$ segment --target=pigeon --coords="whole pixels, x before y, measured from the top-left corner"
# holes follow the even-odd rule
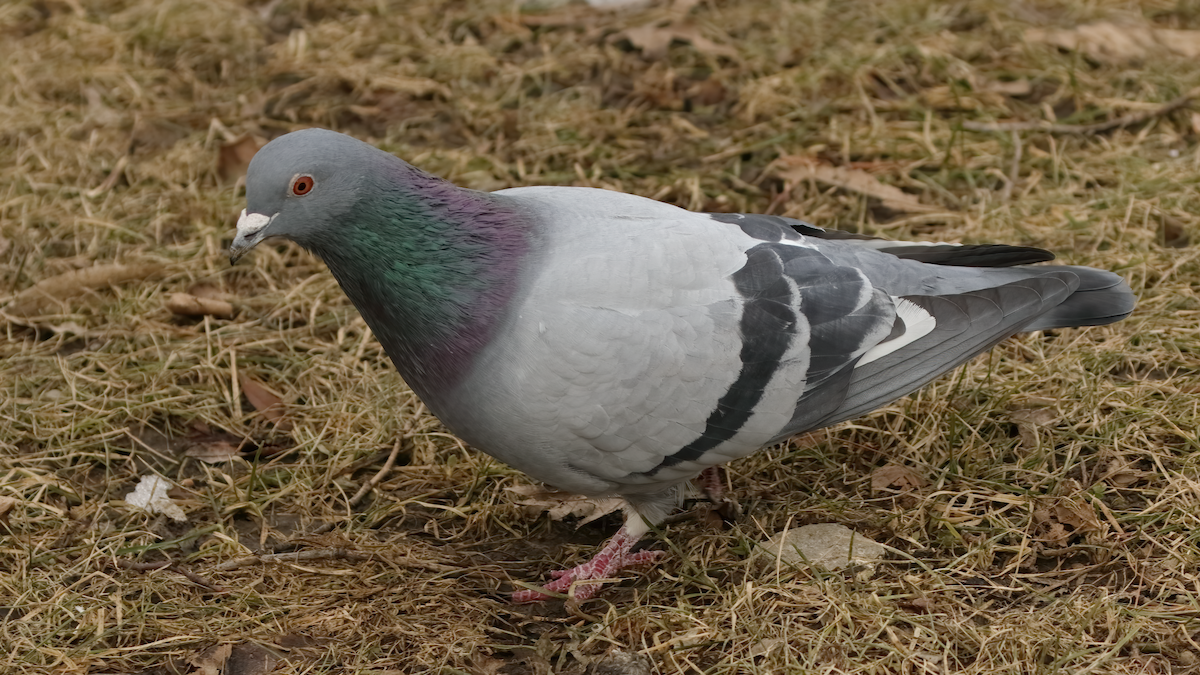
[[[252,158],[246,179],[246,201],[230,251],[231,264],[268,237],[289,239],[322,258],[407,383],[448,429],[468,444],[555,488],[592,497],[618,497],[624,505],[625,523],[591,560],[512,594],[515,602],[534,602],[565,593],[586,600],[617,570],[652,564],[662,553],[634,546],[692,492],[691,482],[719,466],[800,434],[861,416],[917,389],[1016,333],[1112,323],[1131,314],[1137,298],[1118,274],[1089,267],[1041,265],[1055,256],[1041,249],[1009,245],[900,242],[832,230],[782,216],[693,212],[640,196],[595,188],[536,186],[482,192],[461,188],[350,136],[319,128],[288,133],[268,143]]]

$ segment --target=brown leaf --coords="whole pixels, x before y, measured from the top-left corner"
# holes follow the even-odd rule
[[[16,295],[4,310],[13,317],[29,317],[44,313],[51,308],[64,308],[67,299],[79,296],[106,286],[147,279],[161,275],[165,268],[157,263],[98,265],[61,274],[45,279]]]
[[[274,641],[276,645],[286,650],[310,648],[320,645],[320,641],[302,633],[291,632],[280,636]]]
[[[9,512],[16,503],[16,499],[11,497],[4,496],[0,496],[0,526],[8,530],[9,524]]]
[[[1067,530],[1061,523],[1050,522],[1047,527],[1042,538],[1049,543],[1061,546],[1067,544],[1071,534]]]
[[[1172,248],[1184,248],[1190,245],[1190,237],[1184,223],[1175,218],[1162,213],[1160,216],[1160,234],[1163,245]]]
[[[788,642],[781,638],[767,638],[759,641],[750,646],[747,655],[752,658],[766,656],[777,650],[786,649]]]
[[[577,525],[581,526],[620,509],[623,503],[620,498],[592,499],[571,493],[533,485],[516,485],[505,489],[526,498],[516,503],[525,506],[532,507],[538,511],[545,511],[552,520],[561,521],[568,517],[576,517],[581,519]]]
[[[246,175],[251,160],[258,150],[266,144],[266,140],[257,135],[249,134],[245,134],[220,146],[217,169],[221,179],[225,181],[233,181]]]
[[[290,422],[285,419],[286,412],[284,403],[281,398],[259,382],[239,372],[238,379],[242,392],[253,407],[268,421],[276,425],[280,430],[285,431],[291,428]]]
[[[1102,526],[1094,511],[1093,507],[1081,498],[1054,497],[1045,499],[1040,507],[1035,509],[1032,514],[1033,522],[1039,531],[1039,538],[1045,542],[1060,546],[1067,544],[1072,537],[1085,533],[1101,531]]]
[[[165,301],[165,307],[173,313],[184,316],[200,316],[209,315],[227,319],[232,318],[234,314],[234,309],[231,303],[218,299],[198,297],[187,293],[172,293]]]
[[[187,290],[188,294],[201,298],[224,300],[228,298],[227,294],[221,291],[219,287],[215,285],[207,283],[196,283]]]
[[[197,669],[192,671],[192,675],[222,675],[227,661],[232,651],[233,645],[229,644],[221,644],[213,647],[203,653],[192,658],[189,663]]]
[[[697,50],[704,53],[731,58],[737,57],[737,51],[730,47],[718,44],[701,35],[698,29],[693,26],[676,25],[672,23],[664,24],[650,23],[620,31],[609,38],[613,43],[624,39],[641,52],[643,57],[648,60],[660,60],[666,57],[670,45],[675,41],[689,43]]]
[[[1020,447],[1027,449],[1036,449],[1039,444],[1039,435],[1036,426],[1026,423],[1021,423],[1017,425],[1018,434],[1020,439]]]
[[[911,213],[928,213],[944,211],[940,208],[923,204],[915,197],[893,186],[883,184],[871,174],[857,169],[821,164],[811,158],[799,156],[788,156],[780,159],[786,168],[777,172],[778,176],[786,181],[798,182],[808,180],[812,180],[862,194],[880,200],[884,207],[896,211]]]
[[[1008,413],[1009,419],[1016,424],[1021,441],[1021,447],[1029,449],[1038,447],[1039,436],[1037,428],[1049,425],[1059,419],[1061,415],[1057,409],[1047,406],[1035,406],[1022,408],[1010,409]]]
[[[1130,25],[1107,22],[1099,22],[1068,29],[1053,29],[1031,28],[1026,31],[1026,40],[1030,42],[1050,44],[1065,50],[1078,50],[1097,61],[1115,63],[1141,59],[1149,55],[1164,52],[1192,59],[1200,57],[1200,31],[1153,28],[1145,25]]]
[[[970,92],[966,92],[946,85],[929,88],[921,93],[921,97],[927,106],[936,110],[957,111],[973,111],[984,107],[984,102],[980,101],[978,97],[974,96]]]
[[[1111,474],[1104,479],[1115,487],[1122,488],[1128,487],[1151,475],[1147,472],[1133,469],[1123,469]]]
[[[991,82],[983,87],[983,91],[998,94],[1005,96],[1016,97],[1029,96],[1032,92],[1032,85],[1029,79],[1025,78],[1021,78],[1013,81],[997,81]]]
[[[1008,416],[1011,421],[1021,424],[1031,424],[1037,426],[1045,426],[1054,422],[1059,419],[1061,415],[1055,408],[1049,407],[1014,408],[1008,412]]]
[[[216,441],[208,443],[198,444],[188,448],[184,453],[185,456],[194,458],[209,464],[217,464],[230,461],[240,456],[236,445],[227,441]]]
[[[471,673],[474,675],[497,675],[509,662],[478,653],[473,655],[470,661],[471,667]]]
[[[897,464],[889,464],[874,470],[871,474],[871,490],[877,492],[892,488],[904,491],[919,489],[927,484],[926,479],[918,474],[909,467]]]
[[[370,86],[375,89],[393,91],[416,97],[424,97],[434,93],[446,99],[452,98],[452,93],[450,89],[438,81],[429,78],[391,75],[374,77],[370,78]]]
[[[264,675],[273,671],[280,658],[270,650],[260,645],[252,643],[243,643],[233,647],[226,663],[223,675]]]
[[[613,40],[625,39],[635,48],[641,51],[642,55],[649,60],[658,60],[664,58],[674,37],[673,31],[668,27],[660,27],[652,24],[648,24],[624,30],[613,36]]]

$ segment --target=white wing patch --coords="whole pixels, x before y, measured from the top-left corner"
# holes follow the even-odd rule
[[[779,241],[774,243],[778,244],[812,249],[816,250],[817,246],[810,242],[805,238],[802,235],[796,234],[796,238],[786,236]]]
[[[877,250],[883,250],[902,247],[931,247],[952,246],[959,247],[964,245],[962,243],[950,242],[911,241],[880,239],[865,239],[861,240],[849,240],[849,242],[857,246],[862,246]]]
[[[936,322],[933,316],[924,309],[909,300],[892,296],[895,305],[897,317],[904,322],[904,332],[893,339],[879,344],[869,349],[857,363],[856,368],[865,365],[881,358],[929,334],[936,326]]]

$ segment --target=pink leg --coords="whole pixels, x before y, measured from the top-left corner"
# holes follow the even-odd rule
[[[724,490],[724,473],[721,466],[715,466],[704,469],[701,473],[694,481],[701,489],[709,500],[714,502],[718,502],[722,501]]]
[[[641,537],[632,533],[625,525],[618,531],[591,560],[574,568],[552,572],[553,581],[545,584],[545,589],[557,593],[566,593],[574,582],[608,578],[614,573],[624,568],[646,566],[651,564],[663,555],[662,551],[645,550],[634,553],[629,552]],[[542,602],[551,597],[533,590],[520,590],[513,592],[513,602],[522,603]],[[582,601],[593,597],[602,585],[598,583],[579,584],[575,589],[574,596],[577,601]]]

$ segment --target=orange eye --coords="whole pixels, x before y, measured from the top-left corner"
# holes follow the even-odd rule
[[[310,175],[298,175],[293,180],[291,188],[292,193],[296,196],[303,196],[309,193],[315,185],[315,181]]]

